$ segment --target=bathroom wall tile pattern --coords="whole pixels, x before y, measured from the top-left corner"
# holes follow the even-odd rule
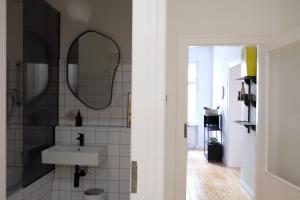
[[[12,58],[8,59],[7,72],[7,113],[9,113],[7,116],[8,120],[7,127],[7,166],[17,166],[21,167],[23,164],[22,156],[23,148],[23,128],[22,124],[23,120],[22,116],[23,114],[22,102],[18,100],[22,100],[23,92],[22,88],[23,86],[23,78],[22,76],[23,72],[23,68],[18,62],[20,61],[16,58]]]
[[[55,174],[55,178],[53,182],[52,196],[52,200],[82,200],[84,190],[94,187],[99,187],[105,190],[105,200],[129,200],[130,139],[130,128],[127,128],[127,115],[128,93],[131,92],[131,65],[129,59],[122,59],[117,69],[114,79],[111,104],[108,108],[99,110],[93,110],[88,108],[79,101],[71,92],[68,86],[66,78],[66,59],[60,58],[59,87],[59,125],[56,129],[56,144],[67,144],[78,145],[77,139],[79,132],[84,133],[86,145],[107,145],[107,158],[105,163],[98,167],[90,167],[87,175],[80,180],[80,188],[73,188],[73,175],[74,171],[73,167],[60,166],[56,166]],[[67,113],[71,111],[75,112],[79,109],[83,119],[83,127],[74,127],[75,120],[66,118]]]
[[[76,145],[78,141],[76,139],[78,131],[85,133],[86,145],[107,145],[108,156],[106,162],[102,165],[96,168],[89,168],[87,176],[81,179],[79,188],[73,188],[73,167],[57,166],[54,175],[54,179],[52,184],[53,172],[38,180],[31,185],[13,194],[7,200],[82,200],[84,190],[94,187],[99,187],[105,190],[105,200],[129,200],[129,184],[130,162],[130,128],[124,128],[127,124],[127,106],[128,94],[131,90],[131,64],[119,63],[114,81],[112,100],[111,105],[106,109],[96,111],[88,108],[75,98],[67,86],[66,78],[65,59],[60,59],[59,86],[59,125],[56,132],[56,144],[71,144]],[[22,157],[23,142],[22,111],[22,101],[21,104],[15,107],[7,128],[7,159],[8,166],[22,166],[23,162]],[[22,75],[22,67],[16,65],[18,59],[11,59],[8,64],[8,97],[16,88],[20,99],[22,99],[23,91]],[[84,127],[81,128],[73,127],[75,121],[66,119],[66,113],[72,111],[80,109],[83,120]],[[11,100],[8,98],[8,110],[11,105]]]
[[[130,128],[124,127],[110,127],[88,126],[79,127],[63,126],[58,126],[56,129],[56,144],[78,145],[78,133],[83,133],[85,136],[85,145],[106,145],[107,151],[107,156],[106,161],[97,167],[89,167],[86,176],[80,179],[80,185],[77,189],[73,187],[73,182],[74,166],[56,166],[55,174],[53,183],[52,200],[83,200],[83,191],[96,187],[102,188],[105,192],[105,196],[106,200],[129,200],[130,182]]]
[[[52,182],[54,174],[54,172],[51,172],[25,188],[23,188],[13,194],[6,199],[10,200],[51,200],[51,194]]]
[[[109,107],[105,109],[97,110],[89,109],[83,104],[73,95],[68,86],[66,78],[66,59],[62,58],[60,61],[59,82],[59,122],[60,125],[74,125],[75,121],[74,119],[70,119],[65,116],[71,111],[75,111],[80,110],[83,120],[83,125],[94,126],[127,126],[127,111],[128,93],[131,92],[131,65],[128,59],[123,59],[117,68],[113,83],[112,97],[112,101]]]

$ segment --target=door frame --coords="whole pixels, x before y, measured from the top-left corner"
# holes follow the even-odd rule
[[[131,161],[137,161],[137,192],[130,195],[130,200],[164,200],[165,188],[165,170],[165,152],[165,115],[166,93],[165,84],[166,86],[166,18],[166,0],[133,0],[133,6],[132,11],[133,15],[132,24],[132,112],[131,139]]]
[[[0,111],[1,109],[0,116],[0,138],[1,136],[0,145],[0,195],[0,199],[6,199],[6,73],[6,19],[6,0],[0,0],[0,67],[1,71],[0,76]]]
[[[262,199],[271,198],[275,200],[288,199],[300,199],[300,188],[286,181],[279,177],[274,175],[267,170],[267,164],[268,144],[267,140],[268,134],[268,103],[269,73],[268,74],[269,66],[269,52],[292,43],[300,41],[300,28],[296,28],[296,29],[276,35],[265,42],[261,46],[260,63],[263,67],[258,67],[258,73],[262,76],[258,76],[258,82],[260,82],[260,90],[258,90],[258,105],[260,108],[260,112],[257,113],[257,129],[260,134],[257,134],[257,151],[260,153],[257,153],[257,188],[256,199]]]
[[[230,75],[230,71],[232,68],[239,67],[241,68],[242,62],[243,61],[239,58],[229,63],[227,69],[227,94],[225,95],[227,99],[227,128],[226,133],[229,134],[230,132],[230,127],[231,129],[230,123],[233,119],[230,118],[230,94],[229,96],[230,90],[230,82],[231,84]],[[232,167],[231,163],[228,159],[227,165],[228,167],[228,163],[230,167]],[[230,134],[228,137],[229,141],[228,141],[230,146],[230,136],[231,138]],[[241,153],[241,158],[242,156],[242,148],[240,149]],[[241,109],[242,111],[242,107],[241,105]],[[241,129],[244,127],[240,127]],[[242,165],[238,166],[241,167],[241,166]]]
[[[171,187],[173,188],[173,192],[171,188],[169,191],[175,195],[176,200],[181,200],[185,198],[186,192],[186,181],[187,163],[186,140],[183,136],[184,129],[184,125],[187,121],[187,77],[188,55],[188,46],[198,46],[207,45],[211,46],[216,45],[251,45],[253,44],[258,45],[264,42],[269,37],[264,35],[182,35],[178,37],[178,45],[176,73],[176,80],[177,80],[175,100],[176,104],[176,113],[181,113],[175,116],[169,115],[169,117],[174,119],[171,121],[176,121],[176,137],[175,144],[169,143],[172,144],[166,147],[172,149],[169,151],[174,153],[175,161],[175,165],[172,166],[172,170],[175,180]],[[168,140],[173,141],[170,137],[165,139]],[[174,124],[168,124],[168,126],[174,126]],[[257,87],[259,91],[259,81]],[[173,134],[168,134],[169,136]]]

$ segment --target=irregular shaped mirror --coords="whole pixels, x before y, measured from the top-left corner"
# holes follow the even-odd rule
[[[69,87],[72,92],[83,104],[92,109],[104,109],[110,105],[112,96],[113,80],[117,66],[118,66],[120,58],[120,52],[116,43],[110,38],[100,33],[93,31],[86,31],[74,40],[69,50],[67,62],[67,82]]]

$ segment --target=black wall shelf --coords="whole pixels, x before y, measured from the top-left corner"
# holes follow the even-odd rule
[[[246,94],[244,95],[244,99],[239,101],[243,101],[246,106],[248,107],[248,121],[234,121],[237,123],[241,125],[246,127],[248,129],[248,133],[250,133],[250,129],[254,131],[256,131],[256,124],[250,122],[251,114],[251,106],[256,107],[256,98],[255,94],[252,94],[251,91],[251,87],[252,83],[255,84],[256,84],[256,76],[245,76],[240,78],[236,79],[238,80],[241,80],[245,82],[248,86],[248,94]]]
[[[253,123],[246,121],[234,121],[237,123],[241,125],[247,127],[245,128],[252,129],[254,131],[256,131],[256,125]]]
[[[256,97],[255,95],[250,93],[251,94],[246,94],[245,93],[244,98],[243,100],[239,100],[239,101],[243,101],[245,105],[249,107],[250,106],[256,107]]]
[[[242,80],[248,85],[250,85],[252,81],[255,85],[256,83],[256,76],[245,76],[237,79],[238,80]]]

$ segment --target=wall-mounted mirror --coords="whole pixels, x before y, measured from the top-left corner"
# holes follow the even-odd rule
[[[67,82],[69,87],[72,92],[83,104],[92,109],[103,109],[109,106],[111,102],[112,96],[113,80],[117,66],[118,66],[120,58],[120,52],[117,44],[110,38],[102,34],[95,31],[86,31],[76,38],[73,42],[69,50],[67,62]]]

